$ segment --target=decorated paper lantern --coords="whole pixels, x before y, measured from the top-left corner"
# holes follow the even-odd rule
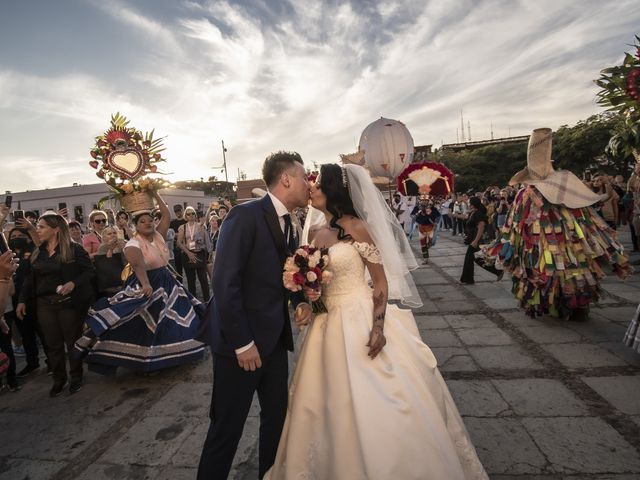
[[[397,189],[401,194],[409,196],[424,194],[436,196],[444,196],[449,194],[454,189],[454,174],[445,165],[434,162],[422,162],[409,165],[401,172],[397,178]]]
[[[411,134],[403,123],[393,119],[381,118],[366,127],[361,136],[359,144],[359,150],[364,152],[365,162],[371,172],[372,176],[384,177],[394,180],[413,159],[414,151],[414,143]]]

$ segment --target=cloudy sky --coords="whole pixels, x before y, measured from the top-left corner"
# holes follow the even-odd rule
[[[619,62],[640,26],[640,3],[636,0],[465,0],[323,2],[308,0],[185,1],[181,0],[0,0],[0,190],[18,191],[98,181],[87,162],[94,137],[106,129],[112,112],[124,113],[138,129],[166,135],[168,169],[173,180],[225,175],[211,167],[222,164],[221,139],[226,144],[230,180],[235,180],[239,169],[256,178],[266,154],[279,149],[297,150],[309,164],[337,161],[337,154],[355,151],[363,128],[381,116],[405,122],[417,145],[455,142],[461,112],[470,123],[472,140],[489,139],[491,122],[495,137],[526,134],[534,127],[569,125],[601,110],[594,102],[594,83],[600,69]]]

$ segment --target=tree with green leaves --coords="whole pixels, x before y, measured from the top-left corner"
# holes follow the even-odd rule
[[[555,168],[569,170],[579,176],[588,170],[598,170],[611,175],[621,174],[627,176],[631,169],[630,165],[634,158],[621,152],[613,152],[607,148],[613,134],[624,125],[624,118],[616,112],[604,112],[580,121],[573,126],[562,125],[554,134],[553,141],[553,156]]]
[[[514,144],[494,145],[475,149],[456,152],[448,150],[440,150],[435,156],[435,160],[443,163],[455,174],[455,188],[456,192],[483,191],[490,185],[503,186],[507,184],[513,173],[523,168],[526,164],[526,144]]]
[[[618,155],[625,156],[633,155],[640,162],[640,37],[635,36],[636,43],[632,45],[636,50],[635,55],[626,52],[622,64],[604,69],[599,77],[595,82],[601,89],[597,95],[597,102],[609,111],[614,111],[621,115],[624,120],[615,130],[607,148],[614,156]]]
[[[612,152],[607,149],[611,137],[619,130],[624,129],[625,119],[617,112],[604,112],[577,122],[574,126],[562,125],[554,134],[552,156],[555,168],[568,170],[579,176],[588,170],[598,170],[611,175],[621,174],[627,177],[632,169],[633,157],[619,152]],[[431,160],[442,162],[455,173],[455,188],[457,192],[482,191],[489,186],[503,186],[507,184],[512,175],[526,165],[527,151],[526,143],[520,144],[499,144],[456,152],[449,150],[439,150]]]

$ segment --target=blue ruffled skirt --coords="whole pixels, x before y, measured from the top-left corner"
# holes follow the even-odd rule
[[[100,299],[89,311],[84,334],[75,344],[76,354],[85,357],[90,369],[105,374],[112,374],[120,366],[143,372],[148,372],[193,362],[203,357],[205,345],[194,339],[206,307],[188,292],[172,275],[166,267],[146,271],[154,293],[148,298],[142,295],[139,281],[135,275],[131,275],[122,291],[111,297]]]

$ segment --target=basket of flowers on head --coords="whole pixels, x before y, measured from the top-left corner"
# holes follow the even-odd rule
[[[166,161],[160,153],[164,150],[163,143],[163,138],[153,138],[153,131],[144,133],[130,126],[127,118],[117,113],[112,115],[110,128],[104,133],[95,139],[95,144],[90,153],[93,159],[89,162],[91,167],[97,170],[96,175],[106,182],[127,212],[133,212],[154,209],[154,203],[151,193],[170,185],[160,178],[152,178],[148,175],[163,173],[158,171],[157,163]]]

